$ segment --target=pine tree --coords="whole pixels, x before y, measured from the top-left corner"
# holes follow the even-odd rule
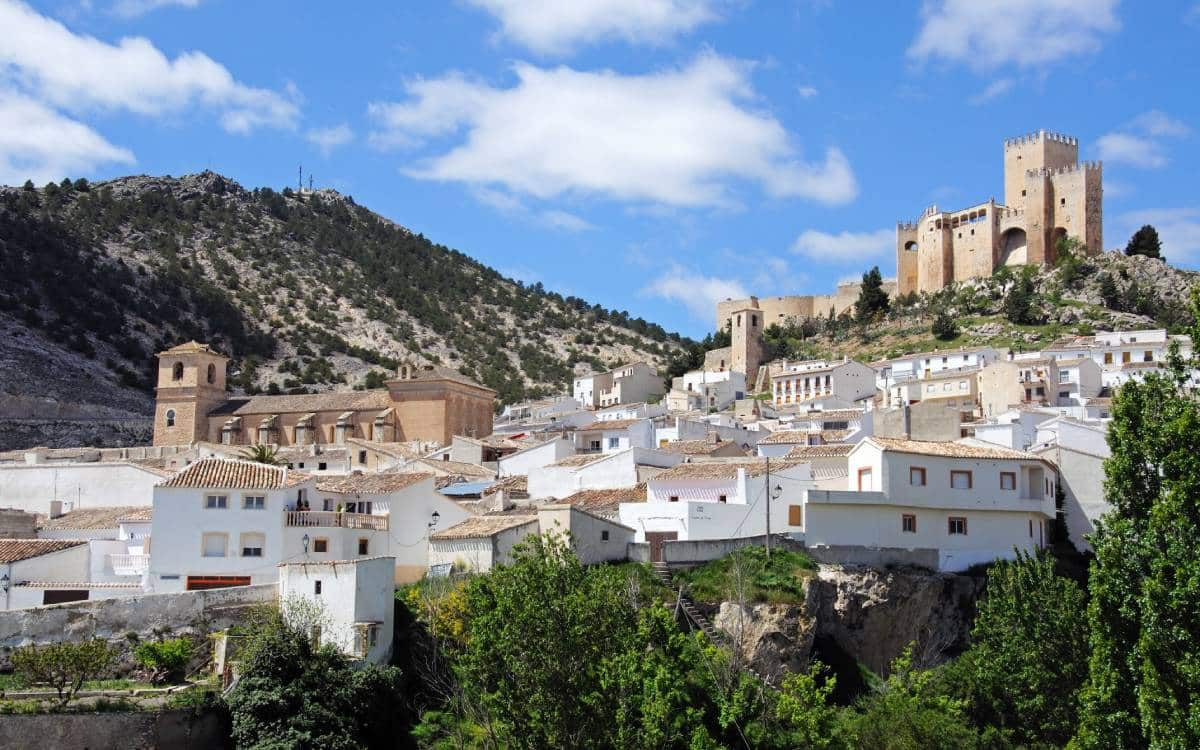
[[[883,280],[879,269],[876,265],[869,271],[863,274],[859,297],[855,304],[856,319],[861,323],[870,322],[889,310],[889,299],[887,294],[883,289]]]
[[[934,336],[941,340],[950,340],[959,335],[959,330],[956,321],[944,310],[939,311],[932,324],[931,331]]]
[[[1161,241],[1155,228],[1148,224],[1136,231],[1125,248],[1126,256],[1141,255],[1153,258],[1161,258]]]

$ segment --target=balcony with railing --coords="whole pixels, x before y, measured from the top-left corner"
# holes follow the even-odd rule
[[[140,576],[147,572],[150,559],[150,555],[140,554],[108,554],[109,565],[115,575],[122,576]]]
[[[389,517],[385,515],[366,514],[330,511],[285,511],[285,527],[326,527],[386,531],[389,527]]]

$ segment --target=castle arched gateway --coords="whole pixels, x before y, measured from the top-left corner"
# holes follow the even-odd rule
[[[1004,203],[990,201],[955,211],[943,211],[932,205],[914,222],[898,222],[896,247],[898,294],[935,291],[952,282],[988,276],[1001,266],[1048,265],[1056,262],[1056,245],[1063,236],[1080,239],[1088,256],[1102,252],[1102,165],[1098,162],[1078,162],[1078,139],[1044,130],[1004,141]]]

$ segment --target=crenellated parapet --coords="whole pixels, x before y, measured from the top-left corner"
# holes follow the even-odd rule
[[[1022,147],[1027,145],[1041,141],[1049,141],[1056,142],[1071,146],[1078,146],[1078,138],[1053,131],[1040,130],[1012,138],[1004,139],[1004,145],[1005,149]]]
[[[1078,172],[1102,171],[1102,162],[1098,161],[1084,161],[1073,165],[1053,168],[1047,167],[1026,170],[1026,177],[1043,177],[1070,174]]]

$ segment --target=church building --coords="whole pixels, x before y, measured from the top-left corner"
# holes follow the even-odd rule
[[[200,441],[233,445],[274,444],[279,446],[341,444],[348,438],[378,442],[426,441],[449,445],[454,435],[479,438],[491,434],[495,392],[451,369],[438,366],[402,366],[396,379],[388,381],[384,389],[295,395],[234,396],[226,391],[226,357],[206,344],[191,341],[159,353],[153,445],[184,445]]]

